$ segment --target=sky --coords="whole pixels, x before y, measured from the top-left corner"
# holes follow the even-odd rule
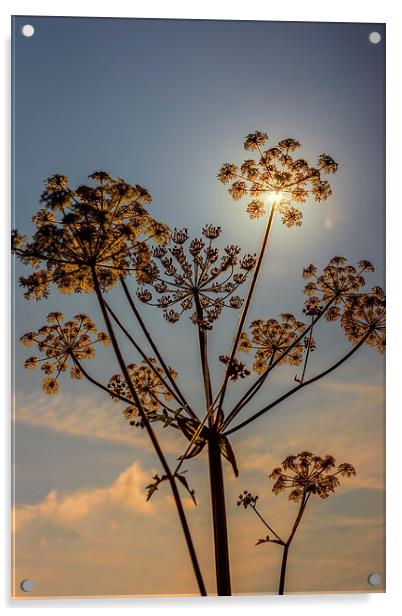
[[[15,227],[27,234],[33,233],[32,216],[38,208],[44,180],[57,171],[69,176],[72,185],[85,182],[87,175],[98,168],[147,188],[153,196],[152,215],[173,227],[187,227],[196,236],[207,222],[222,226],[224,243],[239,243],[245,252],[258,250],[265,221],[249,221],[244,203],[234,203],[215,177],[222,163],[244,160],[243,137],[257,129],[268,132],[272,144],[290,135],[301,141],[303,156],[311,162],[324,151],[339,161],[339,171],[331,180],[334,195],[323,204],[305,203],[303,227],[287,230],[277,218],[249,318],[272,318],[284,311],[302,316],[302,268],[312,262],[322,268],[333,255],[343,255],[353,262],[365,258],[376,264],[368,283],[384,285],[384,85],[385,27],[380,24],[335,24],[16,17],[13,24],[13,194]],[[63,380],[60,394],[53,399],[40,392],[40,374],[22,369],[27,350],[17,342],[22,333],[42,325],[48,312],[58,309],[68,315],[87,311],[99,325],[102,321],[93,296],[60,297],[53,291],[47,300],[26,302],[16,282],[15,295],[15,587],[12,593],[21,597],[20,579],[34,579],[33,596],[188,594],[197,592],[169,492],[162,489],[146,504],[144,488],[159,466],[143,432],[129,430],[118,406],[87,384]],[[357,467],[357,477],[349,480],[326,502],[312,502],[289,559],[288,592],[369,591],[367,575],[378,571],[384,584],[384,425],[383,360],[372,348],[364,348],[337,371],[232,437],[241,473],[237,480],[225,466],[234,593],[275,593],[279,559],[277,546],[253,545],[265,531],[251,513],[236,507],[237,494],[247,488],[259,492],[261,505],[286,530],[295,511],[284,496],[273,496],[267,475],[286,455],[308,449],[320,454],[332,453],[339,462],[350,461]],[[202,403],[195,328],[183,319],[175,327],[165,322],[155,308],[142,312],[194,406]],[[207,461],[204,454],[187,465],[199,505],[185,503],[209,591],[213,592],[211,515],[208,505]],[[341,356],[350,347],[337,325],[323,326],[310,367],[312,374]],[[216,357],[227,352],[237,318],[232,312],[221,319],[209,346],[215,387],[223,370]],[[269,388],[254,401],[255,408],[293,385],[294,369],[279,369]],[[160,435],[172,463],[185,445],[179,437],[165,429]],[[104,381],[117,370],[110,349],[96,359],[96,372]],[[112,291],[109,299],[128,323],[130,316],[119,292]],[[25,39],[19,31],[26,22],[35,26],[35,36]],[[367,36],[375,29],[384,38],[379,45],[371,45]],[[236,399],[243,386],[235,384],[228,399]],[[16,277],[27,272],[17,263]],[[171,562],[159,557],[169,551]]]

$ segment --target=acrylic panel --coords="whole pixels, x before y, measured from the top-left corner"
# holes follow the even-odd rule
[[[17,16],[12,19],[13,91],[13,177],[14,344],[12,596],[16,598],[384,592],[385,587],[384,424],[385,280],[384,271],[384,90],[385,24],[208,21]]]

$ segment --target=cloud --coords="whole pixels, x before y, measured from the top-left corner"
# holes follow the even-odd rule
[[[65,434],[93,439],[98,439],[139,448],[144,451],[149,452],[153,450],[145,431],[131,428],[121,412],[124,406],[116,403],[109,399],[103,399],[93,395],[74,397],[76,396],[62,394],[52,397],[35,393],[29,394],[18,392],[15,401],[15,421]],[[186,446],[184,441],[178,439],[177,434],[171,430],[163,430],[163,442],[166,453],[176,453]]]
[[[112,483],[104,488],[82,490],[66,494],[53,490],[39,503],[17,507],[14,512],[14,548],[15,596],[24,596],[19,587],[19,580],[27,578],[34,579],[36,596],[123,595],[140,595],[198,593],[183,536],[167,482],[162,486],[150,501],[146,501],[146,487],[155,471],[143,468],[137,461],[121,472]],[[194,507],[184,498],[190,522]],[[211,542],[200,550],[206,560]],[[202,534],[205,540],[208,530]]]
[[[76,522],[93,515],[95,511],[107,506],[131,509],[137,513],[149,515],[154,513],[155,508],[153,502],[145,500],[145,488],[155,471],[144,472],[139,462],[135,462],[133,465],[123,471],[109,487],[79,491],[72,494],[63,496],[59,494],[57,490],[51,490],[45,499],[38,504],[28,505],[17,508],[14,512],[14,527],[16,531],[20,528],[36,519],[47,520],[61,526],[74,526]]]
[[[357,477],[345,482],[345,491],[357,488],[369,488],[382,490],[384,486],[384,391],[381,386],[327,381],[320,384],[314,395],[314,404],[310,404],[308,396],[302,401],[303,411],[299,412],[300,402],[293,401],[294,407],[288,406],[284,415],[274,415],[265,418],[266,429],[264,430],[264,419],[260,422],[259,431],[240,441],[236,447],[241,471],[249,473],[258,471],[266,477],[288,454],[296,454],[306,449],[321,455],[328,453],[333,454],[338,463],[349,462],[357,468]]]
[[[338,462],[349,461],[357,467],[358,477],[344,480],[340,488],[326,501],[312,499],[291,549],[286,590],[293,592],[370,591],[366,576],[374,571],[384,574],[383,447],[383,389],[371,383],[366,387],[356,382],[331,381],[320,384],[313,394],[285,405],[280,412],[253,425],[253,430],[232,439],[240,469],[240,477],[234,480],[229,465],[225,463],[227,507],[233,588],[235,593],[276,593],[281,553],[278,545],[255,546],[257,539],[268,533],[253,512],[236,506],[237,495],[245,489],[260,495],[259,508],[278,533],[285,536],[292,524],[296,506],[283,495],[274,497],[268,474],[286,455],[308,449],[321,454],[332,453]],[[18,507],[15,514],[16,595],[20,594],[17,581],[35,575],[35,596],[198,594],[190,562],[168,486],[163,484],[150,503],[146,503],[144,489],[154,472],[137,463],[125,469],[106,487],[85,489],[65,494],[53,490],[39,503]],[[209,592],[214,592],[213,547],[206,461],[205,457],[189,463],[191,487],[196,489],[198,507],[192,506],[183,492],[189,522]],[[90,435],[89,423],[84,432]]]

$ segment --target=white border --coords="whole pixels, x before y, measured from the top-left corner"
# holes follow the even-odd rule
[[[274,3],[267,0],[257,0],[253,2],[205,0],[201,2],[175,1],[134,2],[115,0],[111,3],[90,2],[85,0],[72,0],[57,3],[41,0],[35,2],[2,0],[0,21],[3,56],[0,69],[2,134],[7,136],[0,151],[2,179],[1,183],[3,216],[0,227],[2,280],[5,287],[10,287],[8,246],[9,238],[9,220],[10,184],[10,14],[124,17],[146,17],[261,20],[361,22],[387,23],[387,286],[389,302],[387,368],[388,383],[387,392],[387,526],[387,593],[368,595],[336,595],[268,597],[255,597],[192,599],[119,599],[60,600],[12,602],[8,599],[10,584],[9,534],[10,434],[9,422],[10,394],[10,344],[4,343],[10,330],[9,294],[2,293],[1,311],[3,328],[1,350],[0,391],[4,392],[2,410],[3,459],[4,463],[2,505],[0,509],[2,535],[0,541],[2,556],[0,568],[1,605],[7,609],[30,609],[36,611],[49,607],[55,610],[66,608],[76,614],[85,609],[105,609],[110,611],[117,607],[134,610],[140,614],[162,609],[169,614],[175,610],[203,610],[206,606],[214,613],[230,610],[231,615],[243,613],[245,609],[273,611],[301,616],[348,609],[369,616],[382,612],[388,615],[400,613],[402,572],[402,500],[399,487],[401,483],[399,471],[402,429],[401,410],[398,406],[398,386],[402,378],[400,352],[402,347],[398,280],[402,281],[400,243],[402,215],[399,181],[402,137],[401,132],[400,112],[402,108],[400,80],[401,36],[401,4],[396,0],[366,1],[337,0],[333,2],[289,0]]]

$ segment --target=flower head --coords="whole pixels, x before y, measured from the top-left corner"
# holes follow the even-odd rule
[[[141,403],[142,408],[147,412],[148,418],[152,421],[160,419],[156,412],[164,407],[164,401],[168,401],[172,399],[172,395],[166,388],[158,375],[163,376],[163,371],[156,363],[155,358],[147,358],[154,366],[154,371],[144,360],[139,364],[133,363],[127,366],[128,372],[133,386]],[[118,395],[133,401],[123,412],[124,416],[134,425],[142,425],[140,421],[136,422],[135,420],[139,415],[139,410],[122,375],[116,374],[108,381],[108,388],[114,400],[118,402]],[[171,368],[169,368],[170,375],[176,379],[177,373]]]
[[[305,286],[304,291],[308,298],[305,303],[304,312],[309,315],[320,314],[326,305],[325,318],[329,321],[340,320],[340,324],[349,340],[355,345],[364,337],[365,343],[376,348],[381,354],[385,349],[385,341],[386,319],[385,296],[383,289],[378,286],[364,292],[366,281],[363,274],[374,271],[372,264],[366,260],[359,261],[357,267],[350,265],[344,257],[334,257],[319,275],[315,266],[311,263],[303,272],[303,277],[310,280]]]
[[[239,495],[237,503],[237,506],[243,506],[246,510],[248,506],[254,507],[256,504],[259,497],[256,494],[255,496],[246,490],[245,489],[243,493]]]
[[[343,463],[337,466],[334,457],[326,454],[323,458],[308,451],[304,451],[296,455],[291,455],[284,459],[280,467],[274,469],[270,475],[271,479],[275,480],[273,488],[274,494],[278,494],[283,491],[289,490],[290,492],[288,496],[289,500],[297,502],[302,500],[306,496],[310,494],[315,494],[324,499],[328,497],[340,485],[339,476],[344,477],[349,477],[357,475],[355,469],[350,463]]]
[[[50,282],[54,282],[61,293],[86,292],[94,291],[92,272],[94,268],[101,286],[105,290],[112,288],[120,278],[134,271],[138,277],[151,261],[151,252],[147,242],[164,243],[170,238],[167,226],[155,221],[145,208],[151,201],[151,195],[139,185],[130,185],[120,178],[116,179],[104,172],[99,171],[90,175],[92,185],[82,185],[75,189],[70,188],[67,176],[56,174],[48,179],[41,200],[45,205],[32,218],[37,229],[30,243],[16,231],[13,235],[13,249],[22,262],[33,267],[34,271],[30,276],[20,278],[20,285],[26,289],[25,297],[39,299],[47,296]]]
[[[367,261],[359,261],[357,268],[347,263],[347,258],[338,256],[332,258],[323,270],[321,274],[317,274],[317,268],[312,264],[303,270],[303,277],[311,280],[306,285],[303,292],[309,297],[310,303],[325,304],[330,302],[336,307],[343,305],[346,299],[354,296],[365,286],[365,279],[362,274],[366,272],[370,272],[374,271],[373,266]],[[327,316],[328,320],[335,320],[341,315],[340,311],[334,311]]]
[[[66,372],[70,360],[72,363],[69,375],[76,380],[82,378],[82,373],[77,365],[73,361],[73,356],[78,360],[82,360],[95,358],[96,352],[94,346],[98,343],[106,346],[109,342],[109,338],[104,332],[98,332],[96,327],[91,318],[84,314],[75,315],[70,321],[64,321],[64,316],[58,312],[51,312],[47,318],[47,323],[36,332],[29,332],[23,335],[20,340],[25,346],[37,345],[42,357],[31,356],[25,361],[24,366],[27,370],[39,367],[47,377],[43,380],[42,389],[49,394],[54,394],[58,392],[59,386],[58,380],[61,373]]]
[[[365,294],[349,299],[346,304],[346,308],[341,319],[341,324],[347,337],[353,344],[357,344],[361,339],[365,338],[365,343],[370,346],[376,347],[380,353],[384,353],[386,341],[386,315],[385,298],[384,293],[380,287],[374,287],[370,294]]]
[[[250,375],[250,371],[246,367],[244,363],[240,361],[235,358],[231,359],[229,355],[220,355],[219,358],[220,361],[228,366],[227,374],[230,380],[235,381],[241,378],[245,378]]]
[[[299,365],[302,360],[304,348],[302,340],[295,344],[295,342],[305,327],[304,323],[297,320],[292,314],[282,314],[279,321],[272,319],[266,321],[260,320],[256,320],[250,323],[251,337],[245,331],[241,335],[239,347],[241,351],[248,352],[253,349],[256,349],[253,367],[254,371],[258,373],[262,373],[266,371],[270,364],[284,354],[279,363],[287,363],[293,365]]]
[[[225,163],[221,168],[217,176],[219,181],[226,184],[230,183],[228,190],[233,199],[237,201],[245,197],[250,199],[247,206],[247,211],[251,219],[261,218],[265,212],[263,197],[270,196],[282,217],[282,222],[289,227],[301,225],[303,216],[300,207],[307,199],[312,194],[317,202],[325,201],[332,193],[330,183],[322,178],[322,174],[332,174],[337,171],[338,165],[328,154],[319,155],[316,167],[310,166],[305,159],[296,158],[292,153],[300,147],[300,143],[292,138],[284,139],[274,146],[267,148],[268,134],[257,131],[248,135],[244,142],[245,150],[253,152],[256,157],[245,160],[240,166],[232,163]]]
[[[239,287],[246,281],[256,262],[256,257],[252,255],[240,256],[240,247],[233,245],[226,246],[221,253],[213,242],[220,236],[221,228],[208,225],[202,229],[202,237],[190,240],[187,229],[174,230],[170,246],[156,247],[153,252],[153,256],[159,265],[153,279],[146,282],[147,286],[139,289],[137,295],[142,302],[162,308],[165,319],[171,323],[176,323],[184,312],[192,310],[191,321],[202,330],[211,329],[214,321],[219,318],[224,307],[237,309],[242,306],[243,301],[236,293]],[[159,296],[154,302],[150,286]]]

